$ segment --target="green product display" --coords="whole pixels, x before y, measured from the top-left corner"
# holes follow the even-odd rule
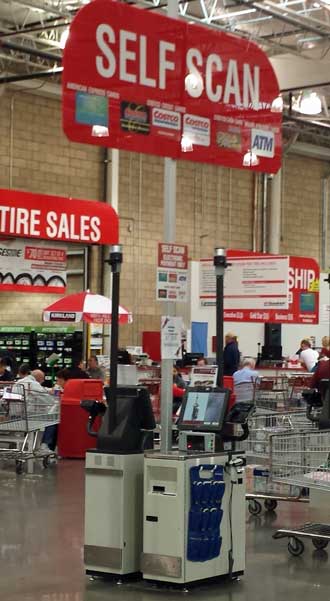
[[[77,330],[72,326],[63,327],[49,326],[43,326],[41,327],[37,327],[32,329],[37,333],[42,334],[56,333],[54,334],[68,334],[73,333]]]
[[[32,328],[27,326],[0,326],[0,332],[6,333],[7,336],[7,334],[16,333],[30,333],[32,330]]]

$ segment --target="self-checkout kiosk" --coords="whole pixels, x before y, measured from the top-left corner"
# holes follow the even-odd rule
[[[245,572],[245,497],[244,454],[230,450],[226,452],[225,447],[234,436],[226,433],[229,425],[245,422],[247,416],[251,411],[251,405],[245,404],[227,413],[230,390],[218,388],[188,389],[185,396],[178,423],[179,433],[179,449],[166,454],[146,453],[144,471],[144,514],[142,570],[145,579],[186,585],[193,582],[226,575],[237,577]],[[245,428],[237,438],[241,440],[246,436]]]
[[[230,430],[232,424],[241,424],[242,434],[236,438],[241,441],[247,434],[246,419],[252,407],[247,404],[235,405],[229,410],[230,390],[223,388],[223,367],[219,351],[219,370],[217,387],[190,387],[185,394],[178,422],[180,448],[162,453],[153,451],[149,433],[155,426],[148,394],[142,387],[117,387],[115,373],[109,377],[113,387],[109,392],[109,404],[97,436],[97,449],[86,454],[85,562],[87,573],[125,576],[142,572],[144,579],[185,586],[189,583],[225,575],[237,576],[245,570],[245,500],[244,455],[225,445],[234,438]],[[93,420],[93,413],[99,413],[99,408],[94,406],[87,407]]]
[[[108,405],[105,412],[105,404],[85,401],[82,406],[89,412],[89,432],[93,434],[93,423],[97,415],[103,414],[102,424],[97,434],[97,447],[86,452],[85,483],[85,526],[84,557],[86,573],[125,576],[140,572],[140,558],[142,550],[144,451],[153,447],[152,431],[155,425],[149,394],[145,388],[137,386],[117,386],[118,318],[120,265],[122,261],[121,247],[113,247],[110,254],[113,282],[112,299],[110,388],[106,390]]]

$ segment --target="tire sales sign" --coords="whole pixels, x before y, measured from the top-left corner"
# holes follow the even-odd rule
[[[279,89],[275,73],[265,53],[252,42],[224,32],[170,18],[147,10],[111,0],[95,0],[81,8],[72,22],[63,60],[63,127],[68,138],[74,141],[164,156],[242,168],[245,154],[253,151],[259,159],[248,168],[271,173],[277,172],[281,164],[281,115],[274,101],[279,97]]]

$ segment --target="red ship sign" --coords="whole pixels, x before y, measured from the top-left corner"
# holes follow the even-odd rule
[[[264,52],[255,43],[230,34],[174,19],[111,0],[94,0],[78,12],[71,25],[63,63],[63,125],[66,135],[73,141],[148,153],[152,154],[241,168],[245,166],[259,171],[276,173],[281,165],[281,113],[276,109],[279,87],[272,66]]]

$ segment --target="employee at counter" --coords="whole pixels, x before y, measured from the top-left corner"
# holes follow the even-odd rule
[[[316,365],[319,357],[319,353],[314,349],[311,348],[311,342],[307,339],[303,339],[300,344],[300,348],[302,349],[300,353],[299,361],[303,367],[304,367],[310,372],[314,371]]]

